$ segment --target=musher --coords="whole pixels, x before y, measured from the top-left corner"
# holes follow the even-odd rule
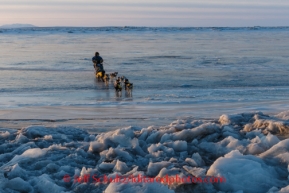
[[[104,76],[105,72],[103,66],[103,60],[101,56],[99,56],[99,52],[95,52],[95,55],[92,59],[93,64],[94,62],[94,67],[97,75],[98,72],[102,72],[102,77]]]

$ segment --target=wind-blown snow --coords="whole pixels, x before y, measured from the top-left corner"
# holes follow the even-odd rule
[[[289,176],[289,159],[288,118],[283,112],[277,116],[270,116],[259,113],[247,113],[249,114],[223,115],[217,120],[212,121],[187,119],[174,121],[169,125],[161,127],[155,127],[151,126],[146,128],[132,127],[122,128],[105,133],[90,134],[83,130],[70,127],[63,127],[49,128],[41,126],[32,126],[18,130],[1,128],[0,133],[0,192],[50,192],[119,192],[123,193],[138,192],[217,192],[221,193],[230,192],[248,192],[267,193],[288,192]],[[196,180],[191,182],[172,179],[176,176],[180,179],[190,178]],[[201,179],[217,179],[223,179],[216,182],[197,181]],[[120,179],[131,179],[131,181],[116,181]],[[149,181],[141,180],[141,176]]]

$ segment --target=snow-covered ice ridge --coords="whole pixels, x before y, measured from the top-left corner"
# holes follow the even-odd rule
[[[235,193],[248,192],[267,193],[289,192],[288,166],[289,162],[289,141],[287,137],[289,132],[289,111],[273,116],[269,116],[262,113],[252,113],[232,115],[223,115],[216,121],[186,119],[182,120],[177,120],[166,126],[158,127],[151,126],[146,128],[131,127],[118,129],[110,132],[97,134],[90,134],[83,130],[70,127],[47,128],[42,126],[32,126],[18,130],[0,128],[0,193],[35,192],[51,193],[62,192],[103,192],[107,193],[118,192],[126,193],[131,192],[202,192]],[[83,176],[88,174],[101,176],[105,175],[112,178],[119,176],[148,176],[154,178],[167,176],[188,176],[203,177],[208,176],[223,177],[227,179],[225,183],[180,183],[169,184],[156,182],[150,183],[79,183],[72,180],[68,182],[63,181],[64,175],[75,176]]]

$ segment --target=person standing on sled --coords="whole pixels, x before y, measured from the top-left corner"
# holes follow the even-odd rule
[[[103,77],[105,73],[103,66],[103,60],[101,56],[100,57],[98,52],[95,52],[95,55],[92,59],[93,64],[94,62],[94,67],[96,72],[96,76],[99,72],[103,72],[102,73],[101,77]]]

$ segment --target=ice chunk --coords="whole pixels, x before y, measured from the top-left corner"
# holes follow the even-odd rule
[[[157,144],[153,144],[148,147],[148,151],[150,154],[151,155],[155,155],[153,156],[158,157],[157,153],[158,154],[162,154],[164,156],[173,156],[174,154],[174,150],[172,148],[168,147],[167,147],[164,145],[159,143]]]
[[[166,168],[162,168],[158,174],[157,177],[163,177],[167,175],[167,176],[171,176],[175,175],[180,174],[181,170],[178,168],[172,168],[168,169]]]
[[[173,149],[178,152],[185,151],[187,151],[187,142],[185,141],[175,141],[173,144]]]
[[[256,143],[252,143],[248,145],[247,148],[247,152],[250,154],[254,155],[262,153],[265,151],[262,147],[258,146],[260,145]]]
[[[279,119],[289,120],[289,110],[287,111],[285,111],[280,113],[275,116],[276,117],[281,118]]]
[[[171,158],[170,158],[169,162],[174,163],[172,162],[177,162],[178,161],[177,158],[173,157]]]
[[[275,118],[261,117],[256,115],[255,117],[254,115],[255,121],[252,126],[253,128],[257,128],[262,130],[265,132],[263,133],[268,133],[268,132],[276,134],[288,134],[289,132],[289,124],[288,122],[274,119]]]
[[[224,147],[225,147],[230,150],[238,150],[242,152],[245,152],[246,148],[246,146],[248,143],[248,141],[246,140],[240,141],[242,140],[235,139],[234,137],[230,136],[226,138],[219,142],[217,143],[219,144]]]
[[[129,171],[129,169],[125,163],[120,161],[121,160],[117,160],[117,161],[114,168],[113,169],[114,172],[119,172],[123,174],[124,174]]]
[[[236,114],[238,115],[224,115],[226,114],[222,115],[219,119],[219,122],[223,125],[225,125],[238,122],[242,121],[243,119],[242,115]]]
[[[17,143],[25,143],[29,141],[29,139],[21,133],[20,134],[16,136],[15,141]]]
[[[53,140],[53,136],[51,135],[45,135],[44,138],[44,140]]]
[[[42,174],[42,175],[36,178],[34,178],[35,187],[39,192],[44,193],[60,192],[65,190],[65,188],[63,187],[58,186],[47,174]]]
[[[278,193],[279,191],[280,190],[276,187],[273,187],[269,189],[267,193]]]
[[[122,147],[130,147],[131,145],[131,138],[123,134],[119,134],[115,133],[113,135],[108,138],[113,142],[113,143]]]
[[[6,185],[6,188],[11,188],[9,189],[15,190],[21,192],[32,192],[33,189],[31,185],[30,184],[19,177],[15,177],[17,178],[14,178],[8,181]]]
[[[154,178],[156,182],[160,182],[160,183],[168,185],[169,187],[174,189],[178,186],[182,184],[187,183],[185,180],[183,181],[182,179],[186,179],[187,177],[184,173],[180,168],[172,168],[166,169],[168,168],[163,168],[155,178]]]
[[[116,158],[118,158],[124,161],[133,161],[133,157],[126,151],[120,147],[114,148],[110,147],[108,151],[104,154],[101,153],[101,155],[106,157],[107,159],[112,160]]]
[[[261,158],[279,158],[280,161],[289,164],[288,160],[289,146],[289,139],[284,139],[286,140],[281,141],[260,155]]]
[[[207,152],[208,152],[217,157],[218,156],[222,156],[227,153],[231,151],[236,149],[242,152],[242,153],[246,151],[246,147],[249,142],[247,140],[243,140],[241,141],[230,136],[216,143],[209,142],[204,142],[200,143],[199,147]]]
[[[140,140],[146,141],[145,140],[147,139],[148,135],[149,132],[145,130],[144,129],[138,138]]]
[[[3,138],[7,138],[11,135],[10,134],[8,131],[2,132],[0,131],[0,140],[1,138],[5,139]]]
[[[148,147],[148,152],[152,154],[153,153],[157,151],[161,150],[165,148],[165,146],[159,143],[157,144],[153,144]]]
[[[27,179],[27,175],[28,175],[26,171],[18,165],[18,163],[14,165],[13,165],[9,173],[8,174],[9,179],[15,178],[17,177],[21,177],[23,179]]]
[[[95,141],[90,142],[89,152],[90,151],[96,153],[98,153],[107,149],[111,147],[114,148],[119,146],[120,147],[129,148],[136,147],[136,143],[135,140],[133,140],[135,136],[134,131],[132,127],[127,127],[129,128],[118,129],[118,130],[105,133],[102,133],[96,136]]]
[[[199,154],[200,153],[195,153],[192,155],[192,159],[194,159],[194,160],[197,164],[199,166],[204,166],[205,164],[203,160]]]
[[[24,160],[33,159],[43,156],[47,153],[47,149],[33,148],[31,149],[29,149],[25,151],[25,152],[20,155],[16,155],[12,160],[0,167],[0,169],[2,169],[8,166],[11,166]]]
[[[26,157],[33,158],[37,158],[46,154],[47,152],[47,150],[46,149],[34,148],[33,149],[29,149],[24,152],[21,156]]]
[[[162,168],[167,167],[172,163],[165,161],[161,161],[163,162],[158,162],[154,163],[150,162],[148,166],[147,173],[148,176],[156,176]]]
[[[244,127],[243,130],[246,132],[250,132],[254,130],[253,125],[251,123],[247,123]]]
[[[276,144],[280,142],[280,141],[276,136],[271,134],[272,133],[268,133],[268,134],[265,138],[265,136],[261,138],[261,142],[263,146],[263,147],[270,148]]]
[[[113,170],[114,166],[115,168],[115,163],[111,162],[113,163],[101,162],[103,163],[99,164],[99,168],[102,170],[106,171],[110,171]]]
[[[162,135],[160,142],[162,143],[166,142],[170,140],[172,136],[172,134],[164,133],[166,134]]]
[[[226,183],[219,183],[215,185],[222,191],[237,191],[242,190],[245,192],[253,192],[262,193],[268,191],[272,187],[277,185],[282,186],[281,182],[278,178],[276,171],[271,167],[266,165],[262,160],[254,156],[248,155],[242,155],[239,151],[235,150],[218,159],[211,166],[207,172],[207,175],[212,176],[221,176],[226,179]]]
[[[202,168],[192,167],[187,166],[183,166],[184,169],[191,174],[196,177],[198,177],[205,176],[206,172],[206,169]]]
[[[152,183],[130,183],[126,184],[120,183],[110,183],[106,189],[105,189],[104,193],[161,193],[159,192],[168,193],[174,193],[174,191],[169,189],[168,187],[156,182]]]
[[[217,125],[212,123],[206,123],[192,129],[186,129],[179,132],[174,133],[172,137],[173,141],[180,140],[190,141],[197,137],[199,137],[216,132],[216,131],[221,128]]]
[[[190,158],[186,158],[185,161],[186,162],[191,166],[195,167],[199,166],[198,165],[194,159]]]
[[[49,163],[46,167],[46,171],[49,173],[53,173],[58,171],[60,167],[60,166],[54,163]]]
[[[93,152],[95,152],[93,153],[98,152],[98,153],[104,150],[105,149],[105,145],[102,143],[95,141],[91,142],[90,141],[89,151]]]
[[[71,127],[63,127],[49,128],[42,126],[29,126],[29,127],[21,129],[20,133],[21,133],[30,139],[38,139],[42,138],[46,135],[51,135],[55,141],[67,142],[71,140],[83,140],[88,133],[86,131],[79,129]]]
[[[263,134],[261,129],[257,129],[246,133],[246,137],[250,139],[252,139],[256,137],[257,137],[261,138],[265,135]]]
[[[160,142],[162,137],[167,131],[165,130],[162,130],[158,131],[154,131],[147,137],[146,142],[149,144],[156,143]]]
[[[146,156],[146,154],[143,149],[139,146],[139,142],[137,138],[135,138],[131,141],[132,145],[132,149],[134,150],[135,154],[145,157],[143,156]]]
[[[225,137],[231,136],[237,139],[240,139],[239,133],[234,130],[231,126],[226,125],[226,127],[225,125],[222,131],[222,136]]]
[[[287,186],[280,189],[280,191],[277,187],[273,187],[266,193],[288,193],[289,191],[289,185]]]
[[[281,189],[278,193],[288,193],[289,191],[289,185]]]
[[[248,144],[247,148],[247,152],[254,155],[256,154],[260,154],[262,153],[273,146],[279,142],[281,141],[275,136],[270,133],[269,132],[267,136],[265,136],[262,134],[261,140],[258,135],[253,139],[251,140],[251,144]]]
[[[223,125],[241,125],[241,124],[249,122],[249,120],[255,115],[252,113],[244,113],[242,114],[238,114],[228,115],[224,115],[226,114],[222,115],[219,119],[219,122]],[[264,115],[260,112],[256,114],[260,115]]]
[[[80,173],[80,176],[85,176],[83,175],[89,174],[93,172],[93,169],[91,168],[82,167],[82,169]]]
[[[198,145],[199,141],[196,139],[195,138],[192,142],[193,145]]]

